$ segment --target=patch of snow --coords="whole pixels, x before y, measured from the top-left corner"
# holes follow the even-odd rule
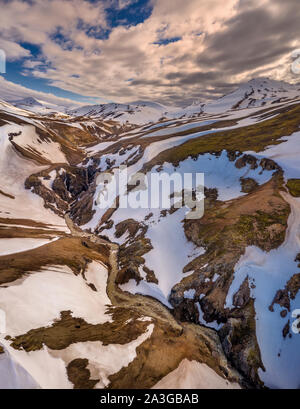
[[[36,387],[38,386],[43,389],[69,389],[73,388],[73,384],[68,379],[65,363],[61,358],[55,358],[45,345],[41,350],[27,352],[23,350],[17,350],[10,346],[10,342],[1,338],[1,343],[4,345],[10,356],[10,358],[14,363],[14,367],[22,368],[21,371],[27,373],[29,378],[28,382],[31,382],[32,387]]]
[[[103,343],[99,341],[91,342],[80,342],[73,344],[61,351],[51,351],[53,356],[60,357],[67,364],[76,358],[89,359],[88,369],[90,370],[92,379],[100,379],[95,388],[104,388],[109,385],[109,376],[120,371],[123,367],[127,367],[136,357],[136,348],[148,339],[151,335],[154,328],[154,324],[149,324],[145,333],[141,335],[136,339],[126,344],[115,344],[103,345]]]
[[[101,142],[93,146],[86,149],[87,152],[91,155],[92,155],[99,152],[116,143],[115,141],[109,141],[105,142]]]
[[[13,359],[13,357],[6,350],[4,354],[0,354],[0,389],[38,389],[39,387],[38,383],[36,383],[29,373]]]
[[[300,147],[300,132],[295,132],[290,136],[281,138],[282,143],[272,146],[268,148],[264,151],[259,153],[258,155],[272,159],[277,162],[278,165],[281,166],[284,172],[285,179],[294,178],[299,178],[300,166],[299,167]]]
[[[184,292],[184,297],[185,299],[189,299],[193,300],[195,296],[196,290],[194,289],[190,289],[185,291]]]
[[[239,384],[230,382],[219,375],[211,368],[206,364],[195,361],[190,361],[184,358],[180,363],[177,369],[174,370],[159,381],[152,389],[171,389],[175,390],[180,389],[240,389]]]
[[[12,254],[30,250],[43,246],[43,245],[48,243],[52,240],[47,239],[29,238],[6,238],[4,239],[0,239],[0,256]]]
[[[26,277],[19,285],[13,285],[6,288],[0,288],[0,307],[6,314],[6,318],[7,334],[14,336],[25,333],[32,329],[51,325],[55,319],[59,319],[61,311],[71,310],[74,317],[79,317],[84,319],[91,324],[97,324],[111,321],[110,315],[106,314],[107,308],[105,307],[111,303],[106,293],[107,271],[102,265],[94,261],[89,265],[87,273],[89,282],[85,281],[82,275],[75,276],[69,267],[65,266],[54,266],[45,268],[42,272],[35,272]],[[88,286],[88,283],[93,283],[97,289],[97,293]]]

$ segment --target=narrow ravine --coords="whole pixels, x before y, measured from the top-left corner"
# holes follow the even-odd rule
[[[179,335],[183,332],[183,328],[175,319],[168,309],[158,301],[151,297],[138,294],[133,294],[121,290],[116,284],[116,279],[118,272],[118,261],[119,245],[105,240],[91,233],[82,230],[77,226],[74,223],[67,213],[65,216],[65,221],[73,236],[87,239],[94,243],[106,246],[110,250],[109,259],[109,270],[107,286],[107,293],[112,304],[116,307],[123,307],[135,309],[141,314],[151,317],[156,320],[158,320],[171,327],[175,333]]]

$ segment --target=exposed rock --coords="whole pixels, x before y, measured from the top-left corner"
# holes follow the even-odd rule
[[[287,283],[284,289],[279,289],[276,293],[273,300],[271,305],[269,306],[269,310],[273,312],[274,310],[274,304],[277,304],[289,311],[290,311],[290,300],[294,300],[296,297],[300,288],[300,273],[297,273],[292,276]],[[286,315],[282,315],[280,316],[284,316]]]
[[[257,387],[262,387],[263,385],[259,378],[258,371],[259,368],[265,370],[262,362],[259,347],[255,335],[256,331],[255,316],[254,302],[251,298],[241,315],[240,312],[236,313],[236,317],[229,318],[226,324],[221,329],[219,333],[224,351],[227,356],[244,375],[248,379]]]
[[[142,279],[139,269],[145,262],[143,255],[149,252],[153,248],[150,239],[144,237],[148,227],[131,219],[129,219],[116,225],[116,231],[122,236],[127,230],[129,233],[129,237],[125,243],[120,246],[119,253],[119,263],[120,267],[117,278],[117,282],[120,284],[124,284],[133,278],[139,283]],[[149,276],[150,280],[156,280],[154,273],[148,269]]]
[[[258,167],[257,160],[258,159],[253,156],[248,154],[244,154],[243,156],[236,160],[235,165],[238,169],[240,169],[244,167],[248,164],[248,166],[249,164],[251,169],[255,169]]]
[[[155,275],[154,271],[150,269],[144,265],[143,268],[143,270],[146,274],[146,281],[149,282],[157,284],[159,283],[158,280]]]
[[[71,200],[71,196],[66,187],[64,180],[64,178],[59,175],[60,176],[57,176],[53,182],[52,186],[52,190],[61,197],[61,199],[67,202],[70,202]]]
[[[280,313],[281,317],[284,318],[287,316],[288,311],[286,310],[282,310]]]
[[[32,192],[40,196],[44,201],[44,207],[49,208],[53,211],[60,216],[63,216],[64,212],[68,211],[69,207],[67,203],[58,196],[54,191],[49,189],[43,185],[40,179],[37,176],[33,175],[26,179],[25,184],[25,189],[31,189]]]
[[[147,231],[148,227],[148,226],[145,225],[138,222],[133,219],[127,219],[117,224],[116,227],[115,236],[118,238],[122,237],[127,231],[130,239],[134,238],[140,229],[142,235],[144,236]]]
[[[215,188],[208,188],[204,187],[204,194],[206,199],[210,199],[212,201],[216,201],[218,197],[218,190]]]
[[[70,215],[73,220],[80,226],[85,224],[89,222],[92,218],[96,211],[93,209],[94,197],[94,193],[91,189],[87,192],[82,192],[77,201],[72,206],[70,211]]]
[[[151,211],[147,216],[146,215],[144,220],[147,221],[152,217],[153,217],[153,213]]]
[[[282,331],[282,334],[284,338],[288,337],[286,336],[290,334],[290,320],[288,320],[288,321],[284,327]]]
[[[108,230],[112,228],[114,224],[114,222],[111,218],[111,220],[109,220],[100,227],[97,231],[99,233],[100,233],[105,230]]]
[[[91,374],[89,369],[87,369],[88,363],[89,363],[87,359],[82,359],[78,358],[70,362],[67,367],[67,372],[68,378],[74,385],[74,389],[93,389],[96,384],[100,381],[99,379],[95,380],[90,379]]]
[[[241,191],[244,193],[250,193],[254,191],[259,185],[258,184],[254,179],[250,178],[240,178],[241,185],[242,187]]]
[[[200,323],[199,322],[199,312],[194,300],[187,299],[183,299],[181,303],[180,302],[180,307],[175,309],[174,311],[174,315],[177,320],[183,322],[192,322],[196,324]]]
[[[238,291],[234,294],[233,299],[233,305],[240,308],[244,307],[249,302],[250,298],[250,293],[249,282],[248,277],[247,277],[242,284]]]
[[[261,166],[263,170],[272,171],[273,170],[281,171],[282,169],[276,162],[271,159],[267,158],[262,158],[260,162],[260,166]]]
[[[298,266],[300,269],[300,253],[296,256],[295,261],[298,262],[299,262]]]
[[[242,155],[242,153],[238,151],[227,151],[227,156],[229,160],[229,161],[234,162],[238,157]]]
[[[273,307],[275,303],[280,305],[281,307],[286,308],[289,312],[290,310],[290,301],[289,296],[287,290],[278,290],[274,298],[272,303],[269,307],[269,310],[273,312],[274,311],[274,307]]]

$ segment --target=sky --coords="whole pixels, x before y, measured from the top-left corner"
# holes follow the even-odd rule
[[[299,0],[88,0],[0,0],[0,48],[6,52],[6,73],[0,75],[0,99],[13,100],[29,96],[61,105],[88,104],[108,102],[129,102],[137,100],[150,100],[173,106],[186,106],[195,101],[204,101],[217,98],[233,90],[241,83],[260,76],[291,82],[300,82],[290,69],[292,52],[300,47],[300,13]]]

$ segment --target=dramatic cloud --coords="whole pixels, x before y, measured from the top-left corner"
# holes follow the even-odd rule
[[[35,0],[29,1],[14,0],[4,2],[0,18],[0,47],[6,51],[10,60],[23,59],[23,70],[25,75],[48,80],[49,84],[78,94],[122,102],[139,99],[152,99],[168,104],[189,103],[198,98],[213,98],[232,90],[238,83],[260,75],[268,76],[278,79],[299,81],[290,73],[291,52],[300,46],[300,9],[298,0],[209,0],[149,0],[148,4],[143,3],[141,14],[146,6],[150,11],[142,22],[136,23],[132,17],[132,9],[140,7],[141,0],[104,0],[90,2],[86,0]],[[127,9],[129,18],[112,25],[107,11],[113,8],[124,13]],[[33,56],[24,44],[33,44],[38,50]]]

